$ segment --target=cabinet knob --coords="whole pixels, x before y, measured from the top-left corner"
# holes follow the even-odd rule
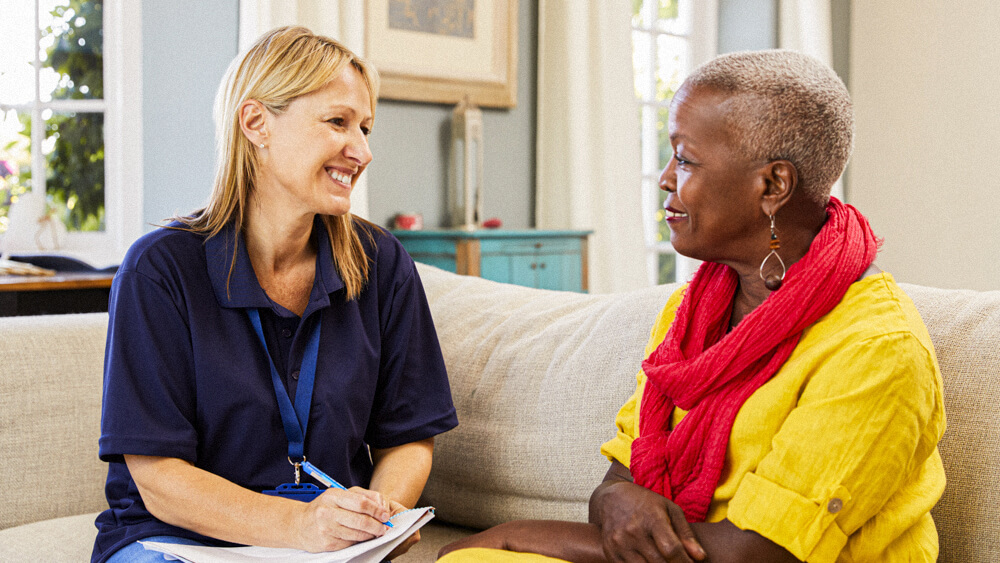
[[[538,267],[537,263],[532,263],[530,266],[531,269],[534,270]]]
[[[543,244],[540,242],[538,242],[534,244],[534,248],[538,249],[542,248]]]
[[[541,269],[545,269],[546,265],[545,263],[541,263],[540,266]]]

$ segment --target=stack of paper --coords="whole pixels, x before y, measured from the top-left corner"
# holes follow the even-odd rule
[[[293,549],[255,547],[224,548],[184,545],[145,541],[141,542],[147,550],[158,551],[188,563],[262,563],[266,561],[279,561],[291,563],[380,563],[398,545],[434,517],[433,507],[423,507],[400,512],[391,518],[393,525],[383,536],[333,552],[314,553]]]

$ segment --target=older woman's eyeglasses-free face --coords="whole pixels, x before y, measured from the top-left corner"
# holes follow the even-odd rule
[[[760,174],[760,163],[749,162],[736,151],[737,141],[725,124],[727,96],[711,90],[684,86],[674,95],[668,122],[673,156],[660,176],[660,188],[668,192],[664,205],[672,243],[678,253],[695,259],[731,264],[736,262],[751,264],[760,250],[751,243],[759,238],[762,211],[760,198],[766,186]]]

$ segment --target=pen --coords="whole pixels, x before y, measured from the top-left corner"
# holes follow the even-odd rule
[[[343,490],[347,490],[347,488],[320,470],[314,465],[307,461],[304,461],[301,465],[302,469],[308,474],[326,486],[336,488]],[[390,521],[387,521],[382,523],[392,529],[393,525]]]

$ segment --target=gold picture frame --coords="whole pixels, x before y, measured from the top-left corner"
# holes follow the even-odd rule
[[[377,68],[381,77],[380,98],[435,103],[456,104],[467,97],[474,106],[511,108],[516,106],[517,76],[517,34],[518,0],[367,0],[366,4],[365,25],[366,58]]]

